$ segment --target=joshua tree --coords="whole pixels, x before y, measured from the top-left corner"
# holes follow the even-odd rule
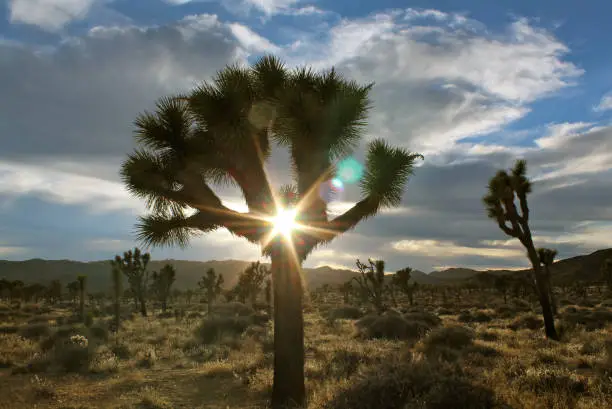
[[[409,267],[405,268],[397,271],[392,277],[392,284],[400,289],[400,291],[408,297],[410,305],[414,305],[414,292],[416,288],[416,281],[411,286],[410,280],[413,269]]]
[[[78,295],[79,291],[79,282],[78,280],[68,283],[66,286],[70,298],[71,298],[73,305],[76,304],[76,299]]]
[[[610,258],[609,258],[604,260],[601,267],[601,273],[607,288],[608,293],[612,293],[612,259]]]
[[[502,275],[500,276],[496,276],[494,280],[494,285],[495,289],[503,295],[504,302],[506,305],[507,301],[507,296],[511,283],[510,277],[506,275]]]
[[[541,267],[538,253],[534,245],[529,224],[529,209],[526,196],[531,192],[531,184],[526,175],[526,161],[518,160],[509,175],[505,170],[501,170],[489,181],[488,192],[483,199],[489,217],[495,220],[502,231],[509,236],[518,238],[527,251],[527,255],[533,269],[533,273],[544,320],[546,336],[551,339],[559,339],[555,328],[553,312],[551,306],[546,276]],[[520,213],[516,207],[515,199],[519,199]]]
[[[125,276],[127,277],[130,288],[134,297],[140,303],[140,311],[143,317],[147,317],[146,302],[146,293],[148,284],[149,274],[147,267],[150,260],[150,254],[146,253],[142,254],[139,248],[135,248],[133,252],[130,250],[124,253],[123,258],[118,254],[112,262],[113,265],[120,269]]]
[[[86,280],[86,276],[84,275],[79,275],[77,277],[79,296],[79,314],[81,319],[85,319],[85,300]]]
[[[350,302],[350,296],[354,289],[352,284],[352,280],[351,280],[339,285],[340,292],[342,293],[343,299],[343,303],[345,304],[349,304]]]
[[[384,292],[385,288],[384,279],[384,274],[385,262],[382,260],[378,260],[374,261],[368,258],[369,266],[357,260],[356,264],[360,274],[361,275],[352,279],[357,282],[364,294],[367,294],[369,300],[379,314],[383,313],[387,308],[384,301]]]
[[[240,274],[238,282],[236,285],[234,290],[241,302],[245,302],[248,298],[253,307],[255,303],[258,295],[261,291],[265,279],[270,275],[270,271],[258,261],[253,263],[249,266]]]
[[[272,314],[272,284],[270,279],[269,278],[265,280],[264,289],[264,294],[265,300],[267,307],[268,314]]]
[[[210,316],[212,312],[212,307],[216,299],[222,290],[222,286],[224,281],[222,273],[217,275],[213,268],[209,268],[204,276],[203,275],[198,284],[200,288],[205,291],[205,296],[207,304],[207,312]]]
[[[169,264],[165,264],[159,272],[153,272],[152,277],[151,289],[156,296],[162,307],[162,312],[166,313],[167,307],[167,302],[171,292],[171,287],[175,280],[176,272],[173,266]]]
[[[122,271],[119,264],[115,263],[111,260],[111,270],[112,288],[114,307],[114,329],[117,333],[119,331],[120,323],[120,307],[122,291],[123,282],[122,277]]]
[[[373,84],[363,86],[345,79],[334,70],[319,73],[307,68],[288,70],[277,58],[266,56],[250,67],[230,66],[219,72],[213,82],[203,84],[187,95],[160,99],[155,113],[145,113],[136,120],[136,137],[141,147],[129,156],[122,168],[124,182],[133,194],[146,200],[152,213],[140,219],[138,239],[150,245],[187,245],[191,234],[225,228],[236,236],[260,245],[264,254],[271,257],[274,300],[274,374],[271,405],[276,408],[303,404],[305,396],[304,382],[303,297],[301,265],[314,248],[330,241],[386,207],[399,205],[406,184],[418,155],[377,140],[369,143],[361,184],[363,197],[353,208],[332,220],[328,219],[326,198],[319,194],[336,175],[349,183],[359,178],[360,169],[349,168],[347,172],[337,172],[360,142],[370,104],[368,95]],[[287,148],[290,153],[294,185],[279,190],[270,186],[265,164],[271,153],[272,142]],[[211,186],[228,181],[239,188],[249,210],[243,213],[233,211],[224,205]],[[296,229],[288,229],[290,216],[294,216]]]
[[[540,262],[543,267],[543,270],[549,292],[549,297],[552,311],[555,316],[557,315],[557,307],[552,284],[551,277],[550,267],[552,265],[557,254],[557,250],[553,249],[543,248],[538,248],[537,251]]]

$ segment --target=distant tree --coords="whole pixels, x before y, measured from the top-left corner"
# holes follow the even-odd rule
[[[25,287],[25,283],[23,281],[19,280],[15,280],[11,282],[10,283],[9,289],[10,293],[10,297],[12,300],[16,300],[24,298],[23,297],[23,292]]]
[[[62,286],[60,281],[58,280],[52,280],[47,290],[46,296],[52,304],[54,304],[61,300],[62,294]]]
[[[557,250],[553,249],[545,248],[538,248],[537,251],[540,263],[543,268],[544,276],[549,293],[549,297],[552,311],[555,316],[557,315],[557,306],[552,284],[550,267],[551,267],[557,254]]]
[[[256,302],[257,297],[262,290],[262,286],[265,280],[270,274],[270,270],[268,269],[258,261],[250,264],[240,275],[234,290],[241,302],[245,303],[248,299],[252,307]]]
[[[192,289],[189,289],[185,290],[184,294],[187,304],[191,304],[191,301],[194,295],[195,295],[195,291]]]
[[[531,184],[526,175],[526,161],[518,160],[509,174],[504,170],[498,171],[496,175],[489,180],[488,192],[483,198],[488,217],[494,219],[502,231],[509,236],[517,238],[527,250],[527,254],[533,269],[533,273],[544,320],[546,336],[557,341],[558,337],[555,327],[553,311],[551,306],[546,277],[541,267],[539,257],[533,241],[529,223],[529,209],[526,196],[531,192]],[[515,203],[517,198],[520,206],[520,214]]]
[[[271,279],[267,278],[265,282],[264,287],[264,295],[267,308],[268,314],[272,314],[272,286]]]
[[[414,306],[414,294],[416,287],[416,282],[410,283],[411,276],[414,269],[407,267],[406,268],[399,270],[391,277],[391,281],[393,285],[399,289],[402,293],[408,297],[410,306]]]
[[[350,302],[350,297],[354,290],[352,283],[352,279],[348,281],[343,283],[339,285],[339,289],[342,295],[344,304],[349,304]]]
[[[86,276],[84,275],[78,275],[77,278],[79,297],[79,315],[82,320],[85,318],[85,302],[86,280]]]
[[[384,275],[385,262],[382,260],[378,260],[374,261],[368,258],[368,265],[362,263],[358,259],[356,263],[360,276],[352,278],[354,281],[358,283],[364,294],[367,294],[369,301],[374,307],[379,315],[387,309],[385,303],[385,296],[384,292],[385,288]]]
[[[43,297],[47,289],[44,285],[37,283],[32,284],[28,285],[23,288],[23,293],[24,301],[29,302],[33,300],[34,302],[38,302],[39,298]]]
[[[120,311],[121,299],[123,283],[123,279],[122,270],[119,263],[115,263],[114,261],[111,261],[111,274],[112,288],[114,311],[114,330],[118,333],[120,326]]]
[[[511,284],[511,280],[509,276],[507,275],[499,275],[501,276],[496,276],[494,280],[494,286],[497,291],[501,294],[502,294],[504,301],[505,304],[507,304],[507,297]]]
[[[166,313],[167,307],[167,301],[169,297],[171,291],[171,287],[175,281],[176,275],[176,271],[172,265],[167,264],[158,272],[153,272],[152,277],[151,289],[161,304],[162,308],[162,312]]]
[[[129,286],[133,293],[135,298],[139,301],[141,316],[146,317],[147,315],[146,302],[149,274],[147,267],[150,260],[150,253],[141,253],[140,248],[135,248],[134,251],[130,250],[124,253],[123,258],[118,254],[112,262],[114,263],[127,278]]]
[[[606,285],[608,293],[612,294],[612,258],[608,258],[602,263],[601,270],[602,277]]]
[[[77,280],[70,282],[66,285],[66,287],[68,291],[69,298],[70,298],[73,304],[76,304],[76,300],[78,296],[79,292],[79,282],[80,281]]]
[[[217,298],[220,294],[222,290],[222,286],[224,282],[223,275],[221,274],[217,274],[213,268],[209,268],[204,276],[203,275],[198,283],[199,288],[204,291],[204,295],[207,305],[207,311],[208,315],[212,315],[212,308]]]

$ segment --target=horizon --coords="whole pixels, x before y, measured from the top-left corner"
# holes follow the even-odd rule
[[[535,246],[557,248],[561,260],[612,246],[612,188],[612,84],[605,32],[612,32],[604,17],[612,10],[612,4],[576,9],[569,0],[549,4],[504,0],[489,4],[468,0],[459,6],[443,1],[412,1],[409,8],[395,0],[358,5],[345,1],[163,0],[89,0],[33,2],[29,0],[13,0],[0,13],[0,89],[0,124],[0,258],[11,261],[23,259],[100,260],[134,247],[134,223],[145,210],[143,201],[129,195],[118,176],[119,165],[133,149],[133,120],[163,96],[189,89],[230,63],[249,64],[264,54],[273,53],[292,67],[308,65],[317,69],[335,69],[361,84],[375,82],[365,141],[378,137],[425,156],[408,183],[401,206],[383,212],[311,254],[303,267],[331,266],[351,269],[355,259],[384,259],[390,271],[409,266],[422,272],[452,266],[476,269],[521,269],[530,267],[519,241],[505,236],[487,216],[481,201],[488,179],[518,158],[526,158],[534,188],[529,200]],[[213,259],[260,260],[259,248],[220,230],[192,240],[188,249],[166,248],[151,251],[156,257],[190,261]],[[288,151],[274,148],[267,168],[276,187],[288,181]],[[329,215],[338,215],[360,199],[357,183],[350,184],[329,203]],[[220,187],[216,189],[227,208],[243,212],[245,206],[237,189]],[[354,159],[363,162],[363,143],[354,153]]]

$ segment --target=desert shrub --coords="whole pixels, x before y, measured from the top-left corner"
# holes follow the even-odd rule
[[[45,315],[39,315],[33,317],[27,321],[27,324],[46,323],[55,319],[56,318],[55,316]]]
[[[202,322],[196,329],[196,335],[204,344],[208,344],[216,342],[226,336],[234,337],[239,336],[245,331],[251,322],[249,318],[236,316],[213,316],[209,318],[205,318]]]
[[[198,319],[203,317],[203,314],[200,312],[194,311],[196,312],[190,312],[187,316],[188,319]]]
[[[534,314],[525,314],[514,319],[507,327],[515,331],[521,329],[525,329],[536,330],[542,328],[544,324],[542,319],[538,316]]]
[[[538,394],[551,393],[560,393],[564,392],[573,395],[583,394],[587,392],[588,388],[588,381],[571,372],[566,368],[543,366],[536,366],[526,369],[525,374],[518,379],[518,386],[519,390],[528,391]]]
[[[326,379],[332,378],[333,379],[342,379],[347,378],[355,374],[361,365],[364,364],[370,363],[371,360],[366,356],[358,352],[344,349],[335,350],[332,356],[327,362],[323,372]]]
[[[0,326],[0,334],[13,334],[18,332],[20,328],[19,326],[9,325],[4,325]]]
[[[137,356],[137,366],[143,368],[150,368],[154,367],[158,359],[157,354],[154,348],[149,347],[144,350],[140,351]]]
[[[477,334],[478,338],[484,341],[491,342],[497,341],[499,339],[499,335],[495,332],[489,331],[482,331]]]
[[[411,321],[419,321],[425,323],[432,328],[439,326],[442,322],[438,315],[429,312],[421,311],[415,311],[413,312],[409,312],[403,315],[406,320]]]
[[[94,349],[87,338],[81,335],[74,335],[67,338],[57,338],[53,351],[53,362],[66,372],[82,372],[88,369],[93,356],[93,351]]]
[[[564,309],[560,318],[569,325],[582,325],[588,332],[605,328],[610,323],[612,323],[612,311],[605,310],[601,309],[597,310],[579,309],[569,307]]]
[[[85,326],[89,328],[90,327],[94,324],[94,316],[92,312],[90,311],[88,311],[85,315],[84,319],[83,320]]]
[[[511,307],[514,311],[521,312],[528,312],[532,311],[532,307],[530,303],[528,301],[521,299],[515,299],[510,303]]]
[[[362,372],[358,372],[349,383],[344,384],[329,398],[323,401],[315,402],[310,406],[314,409],[365,409],[375,408],[398,409],[410,408],[429,409],[444,409],[448,408],[461,409],[480,409],[493,408],[496,402],[493,393],[489,390],[479,386],[471,384],[459,369],[447,365],[411,360],[402,362],[398,360],[392,360],[382,365],[372,366]]]
[[[329,310],[327,314],[330,319],[359,319],[364,315],[360,308],[353,306],[344,305],[340,307]]]
[[[601,301],[598,307],[608,308],[612,308],[612,299],[608,299]]]
[[[468,328],[461,326],[450,326],[439,328],[431,332],[422,342],[424,352],[431,352],[440,347],[445,347],[453,349],[462,349],[472,345],[475,337],[475,332]]]
[[[481,311],[472,312],[470,311],[464,311],[459,314],[458,319],[460,322],[467,323],[484,323],[492,321],[492,317],[485,313]]]
[[[102,341],[107,341],[109,337],[109,331],[108,326],[102,323],[96,323],[90,327],[88,332],[91,336],[92,337]]]
[[[175,317],[175,313],[170,311],[165,311],[167,312],[162,312],[156,315],[160,319],[164,319],[171,318]]]
[[[51,333],[51,327],[46,323],[36,323],[34,324],[28,324],[20,327],[18,332],[21,337],[28,339],[38,339],[47,336]]]
[[[245,317],[250,316],[256,312],[252,307],[239,302],[227,302],[229,303],[219,304],[214,306],[212,312],[216,314],[223,316],[234,317]]]
[[[431,328],[427,323],[420,321],[409,321],[401,316],[392,314],[384,314],[379,316],[375,315],[369,315],[364,317],[356,322],[357,334],[358,338],[371,339],[398,339],[406,340],[411,339],[415,340],[420,338],[426,334]]]
[[[453,310],[448,308],[441,307],[436,310],[438,311],[436,311],[438,315],[451,315],[455,312]]]
[[[109,346],[109,348],[117,358],[124,360],[131,358],[131,352],[128,346],[124,344],[120,343],[118,344],[114,344]]]
[[[270,320],[269,316],[266,312],[258,311],[248,317],[251,323],[255,325],[263,325],[267,324]]]

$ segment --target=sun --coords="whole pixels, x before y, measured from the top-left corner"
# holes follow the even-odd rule
[[[298,227],[295,220],[297,211],[294,209],[279,209],[279,210],[276,216],[272,218],[272,222],[274,227],[273,235],[282,234],[285,238],[290,238],[292,231]]]

